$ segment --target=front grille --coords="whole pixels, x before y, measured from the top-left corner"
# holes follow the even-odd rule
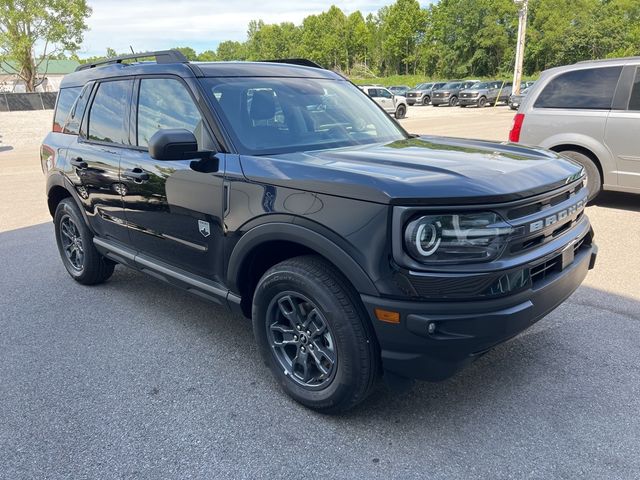
[[[558,273],[562,271],[562,254],[559,254],[551,259],[535,266],[530,269],[530,275],[532,287],[534,288],[542,282],[553,275],[554,273]],[[583,247],[588,248],[590,245],[589,235],[586,235],[577,241],[573,248],[574,250],[574,257],[577,256],[580,251]]]

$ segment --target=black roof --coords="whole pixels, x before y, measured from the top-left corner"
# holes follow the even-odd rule
[[[343,80],[341,76],[331,71],[316,67],[297,64],[285,63],[286,59],[277,61],[251,62],[188,62],[166,63],[149,62],[129,63],[120,63],[112,60],[108,63],[91,65],[65,76],[59,87],[64,88],[84,85],[87,81],[137,75],[162,74],[171,74],[185,78],[194,77],[282,77],[305,78],[320,78],[338,80]],[[311,61],[306,65],[312,65]],[[298,62],[301,60],[292,60]]]

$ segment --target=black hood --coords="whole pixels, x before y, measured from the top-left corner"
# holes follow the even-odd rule
[[[453,204],[496,203],[520,199],[555,189],[579,178],[583,172],[581,166],[553,152],[511,144],[462,139],[425,136],[383,144],[294,153],[266,157],[241,156],[242,168],[247,178],[254,181],[380,203],[409,204]]]

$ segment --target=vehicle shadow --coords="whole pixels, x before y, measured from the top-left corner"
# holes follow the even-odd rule
[[[602,192],[590,205],[608,208],[612,208],[636,212],[640,212],[640,195],[628,193],[606,191],[608,192]]]
[[[269,432],[289,423],[304,425],[279,439],[289,449],[326,435],[325,453],[339,447],[365,456],[369,466],[382,456],[398,468],[419,453],[433,460],[457,452],[463,465],[509,460],[508,455],[526,445],[535,445],[543,464],[562,444],[589,453],[589,466],[596,468],[607,461],[593,445],[615,445],[625,454],[617,468],[632,465],[633,433],[638,431],[638,412],[640,301],[584,286],[555,311],[515,339],[492,350],[452,378],[440,383],[417,382],[408,393],[392,393],[380,382],[367,400],[350,412],[336,416],[317,414],[292,401],[282,392],[259,356],[249,320],[144,275],[119,266],[109,282],[89,288],[70,280],[58,257],[51,222],[0,234],[0,292],[0,316],[2,381],[4,392],[21,392],[5,410],[18,418],[30,418],[31,410],[39,415],[32,425],[20,421],[14,432],[55,432],[60,418],[70,418],[72,430],[94,419],[88,412],[97,411],[101,426],[103,417],[124,426],[142,414],[168,422],[166,434],[178,437],[199,432],[199,440],[210,446],[215,436],[203,427],[212,425],[242,450],[249,438],[262,448],[271,443]],[[43,392],[56,392],[46,410],[42,405]],[[536,478],[569,478],[556,471]],[[497,446],[511,445],[509,452],[496,451]],[[37,385],[37,389],[22,392],[26,385]],[[148,420],[157,429],[163,422]],[[92,406],[81,411],[79,405]]]

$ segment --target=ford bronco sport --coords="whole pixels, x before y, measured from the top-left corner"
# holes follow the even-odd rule
[[[178,52],[168,51],[120,57],[83,66],[63,79],[51,131],[40,149],[48,200],[62,262],[73,279],[87,286],[107,281],[117,264],[134,268],[251,318],[259,351],[281,387],[300,403],[323,412],[345,411],[365,399],[379,377],[395,388],[406,388],[414,378],[441,381],[493,347],[517,335],[563,302],[581,283],[596,259],[590,222],[584,212],[587,193],[582,167],[552,152],[511,144],[409,135],[371,99],[343,77],[306,61],[190,63]],[[156,59],[152,62],[135,62],[143,57]]]

